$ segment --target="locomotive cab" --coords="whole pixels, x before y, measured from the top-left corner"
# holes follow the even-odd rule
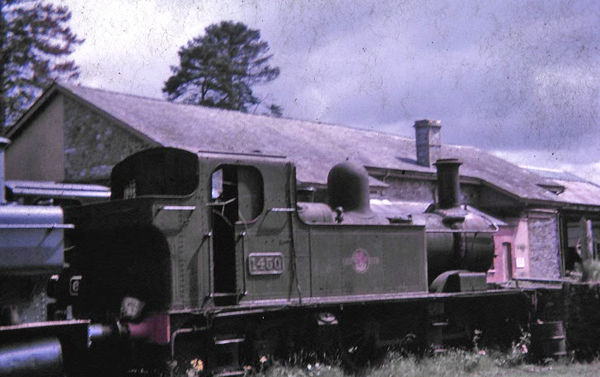
[[[210,153],[194,153],[174,148],[157,148],[135,154],[115,167],[111,177],[111,202],[68,209],[68,215],[78,226],[73,235],[78,248],[76,265],[83,269],[82,296],[90,297],[88,302],[99,309],[100,297],[111,297],[111,305],[105,304],[105,310],[119,317],[118,303],[127,292],[134,292],[145,305],[145,312],[198,309],[205,307],[236,304],[244,298],[280,297],[288,294],[280,280],[289,279],[290,253],[289,217],[293,210],[289,186],[293,169],[290,163],[279,157],[257,157]],[[101,274],[115,278],[115,282],[100,278]],[[147,299],[155,303],[148,306]]]

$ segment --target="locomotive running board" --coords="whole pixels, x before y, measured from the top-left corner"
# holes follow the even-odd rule
[[[426,292],[412,293],[401,293],[369,295],[339,296],[317,297],[302,297],[301,302],[299,298],[288,299],[256,300],[240,301],[235,309],[242,309],[262,307],[283,306],[296,306],[300,305],[305,306],[328,304],[358,304],[370,302],[388,303],[393,302],[401,302],[418,301],[434,299],[464,298],[471,297],[501,296],[508,295],[515,295],[523,293],[521,289],[501,289],[497,290],[475,291],[444,293],[430,293]]]
[[[303,297],[301,301],[297,298],[289,300],[284,299],[241,301],[236,306],[221,306],[208,308],[200,310],[171,310],[169,314],[200,313],[212,313],[213,318],[240,315],[256,314],[265,312],[274,311],[301,306],[304,307],[314,307],[326,305],[336,305],[359,304],[374,302],[383,304],[412,302],[429,300],[486,297],[519,295],[523,293],[526,289],[496,289],[494,290],[449,293],[429,293],[425,292],[396,294],[367,295],[345,296],[315,297]]]
[[[241,343],[245,341],[244,337],[235,336],[233,337],[226,337],[218,338],[216,336],[213,340],[215,345],[224,345]]]

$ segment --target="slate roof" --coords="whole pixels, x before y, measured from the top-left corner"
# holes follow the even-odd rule
[[[178,104],[161,100],[60,83],[54,83],[39,101],[48,100],[54,92],[59,92],[92,107],[117,121],[121,125],[159,145],[183,148],[193,151],[199,150],[286,156],[296,164],[298,180],[303,183],[324,184],[331,166],[346,160],[368,167],[435,174],[435,167],[424,167],[417,164],[415,140],[392,134],[321,123],[284,118],[278,118],[197,106]],[[442,158],[457,158],[463,162],[460,172],[461,176],[470,177],[520,200],[553,204],[561,203],[568,196],[557,195],[539,186],[555,184],[552,180],[473,147],[443,144],[441,150]],[[600,188],[596,188],[599,193],[590,200],[583,199],[583,204],[600,206]],[[7,135],[16,135],[20,127],[26,126],[27,113]]]
[[[563,202],[568,203],[569,206],[584,205],[589,205],[589,203],[600,203],[600,186],[594,183],[585,180],[573,174],[567,172],[556,170],[527,167],[527,169],[537,174],[550,180],[563,189],[557,195],[558,199]]]
[[[556,182],[563,185],[565,188],[564,192],[558,195],[558,199],[563,202],[568,203],[570,206],[575,205],[581,205],[586,206],[591,204],[589,203],[596,203],[598,206],[600,202],[600,187],[593,183],[581,180],[573,181],[567,181],[557,180]]]

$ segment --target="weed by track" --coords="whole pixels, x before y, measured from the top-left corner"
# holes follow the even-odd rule
[[[482,351],[470,351],[454,350],[442,355],[427,357],[401,356],[394,354],[388,355],[378,366],[366,368],[356,375],[363,377],[454,377],[458,376],[481,377],[526,377],[538,376],[549,377],[595,377],[600,376],[600,360],[588,363],[577,363],[566,360],[552,361],[548,360],[541,364],[526,363],[524,359],[515,361],[513,355]],[[266,377],[351,377],[356,376],[344,370],[340,365],[315,364],[301,365],[275,365],[257,375]]]

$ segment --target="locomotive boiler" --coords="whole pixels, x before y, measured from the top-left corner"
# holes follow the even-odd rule
[[[70,303],[74,316],[103,324],[104,341],[92,343],[94,370],[105,368],[112,374],[120,370],[155,370],[189,374],[242,375],[259,362],[300,351],[313,350],[323,354],[336,354],[350,365],[359,365],[379,351],[396,347],[409,347],[438,349],[454,342],[469,341],[476,329],[483,330],[488,340],[501,341],[511,336],[507,324],[523,321],[525,305],[517,291],[487,288],[484,276],[492,261],[494,221],[471,208],[458,205],[458,162],[454,160],[438,161],[440,200],[424,212],[405,216],[390,216],[370,209],[368,176],[365,170],[345,162],[333,168],[328,176],[328,203],[305,203],[296,201],[295,166],[284,157],[189,151],[171,148],[154,148],[132,155],[114,167],[111,178],[111,202],[67,208],[65,221],[76,225],[67,237],[74,248],[69,255],[70,275],[81,276],[78,296]]]

